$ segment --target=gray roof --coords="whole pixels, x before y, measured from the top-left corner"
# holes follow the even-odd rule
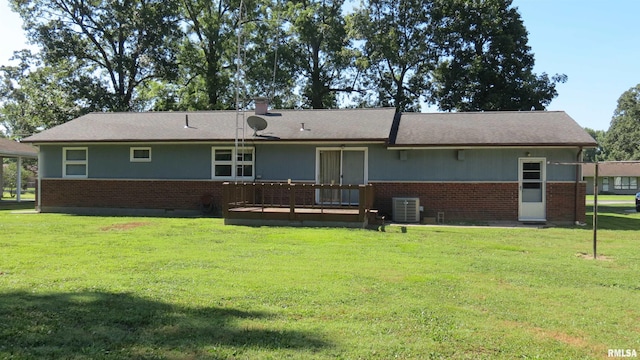
[[[254,135],[254,131],[246,126],[245,138],[254,141],[302,141],[387,142],[389,146],[406,147],[474,147],[515,146],[573,146],[596,147],[596,141],[566,113],[554,111],[508,112],[426,113],[407,113],[396,116],[393,108],[379,109],[297,110],[275,110],[266,115],[259,115],[268,122],[267,128]],[[23,142],[42,143],[135,142],[206,141],[234,141],[236,134],[236,111],[209,111],[202,112],[92,113],[26,138]],[[245,120],[254,113],[245,112]],[[185,127],[187,116],[189,127]]]
[[[558,111],[506,111],[502,112],[471,112],[449,113],[407,113],[402,115],[393,145],[406,147],[417,146],[437,147],[512,146],[576,146],[595,147],[597,143],[589,134],[564,112]]]
[[[26,138],[25,142],[41,143],[60,142],[128,142],[183,141],[233,141],[236,135],[236,111],[209,111],[207,112],[163,112],[125,113],[92,113]],[[258,115],[268,122],[267,128],[258,132],[258,136],[254,137],[254,131],[247,126],[245,138],[257,141],[386,141],[393,121],[395,110],[390,108],[382,109],[305,110],[283,110],[273,111],[266,115]],[[245,119],[254,114],[246,111]],[[185,127],[187,115],[189,127]],[[301,132],[302,122],[305,130]]]
[[[640,162],[620,162],[615,161],[611,162],[602,162],[598,163],[598,177],[607,176],[623,176],[640,177]],[[588,163],[583,165],[583,177],[593,177],[595,174],[595,165],[592,163]]]
[[[38,155],[38,149],[31,145],[25,144],[15,141],[8,139],[0,138],[0,157],[4,156],[9,157],[25,157],[36,158]]]

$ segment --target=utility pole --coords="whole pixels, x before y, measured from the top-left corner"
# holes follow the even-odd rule
[[[599,189],[598,184],[598,174],[599,172],[598,167],[599,169],[596,151],[595,159],[594,184],[594,194],[593,217],[593,258],[597,260],[597,232],[598,210],[598,201],[597,203]]]

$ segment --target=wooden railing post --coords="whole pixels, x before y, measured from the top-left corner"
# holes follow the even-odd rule
[[[295,190],[295,185],[293,184],[288,184],[289,200],[289,219],[291,220],[295,220],[295,193],[294,188]]]
[[[366,185],[359,185],[359,189],[358,187],[359,193],[359,219],[360,221],[364,221],[366,214],[366,210],[368,209],[367,204],[367,202]]]
[[[265,203],[265,185],[264,183],[260,183],[261,202],[261,212],[264,213]]]
[[[319,214],[318,219],[334,219],[341,214],[348,215],[352,222],[356,215],[356,208],[359,221],[366,221],[373,206],[374,194],[372,184],[361,185],[311,184],[297,184],[280,182],[276,183],[258,183],[224,182],[222,186],[222,213],[225,218],[231,217],[233,218],[250,217],[252,213],[261,212],[265,214],[270,211],[280,214],[280,219],[288,217],[290,221],[306,218],[314,214]],[[319,203],[315,200],[316,194],[320,194]],[[268,210],[272,207],[280,208],[276,210]],[[289,210],[285,216],[287,205]],[[301,210],[296,207],[304,209],[309,210]],[[327,217],[327,213],[331,215]]]
[[[222,186],[223,190],[223,202],[222,213],[224,218],[228,218],[229,204],[229,193],[230,187],[229,189],[230,183],[228,182],[223,182]]]

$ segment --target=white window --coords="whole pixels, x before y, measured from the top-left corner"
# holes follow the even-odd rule
[[[235,147],[214,147],[212,150],[212,157],[213,161],[212,166],[212,178],[222,180],[254,180],[254,148],[239,148],[237,154]]]
[[[606,192],[609,191],[609,177],[604,177],[602,180],[602,190]]]
[[[63,150],[63,177],[68,178],[86,178],[88,174],[88,151],[86,147],[64,147]]]
[[[615,177],[614,180],[614,189],[621,190],[628,190],[632,189],[633,190],[637,189],[637,178],[635,177]]]
[[[151,148],[149,147],[131,147],[130,150],[130,161],[133,162],[151,162]]]

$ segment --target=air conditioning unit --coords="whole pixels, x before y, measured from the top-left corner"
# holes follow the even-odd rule
[[[393,219],[395,222],[406,223],[417,223],[420,221],[419,202],[419,198],[405,198],[395,197],[392,199],[393,205]]]

